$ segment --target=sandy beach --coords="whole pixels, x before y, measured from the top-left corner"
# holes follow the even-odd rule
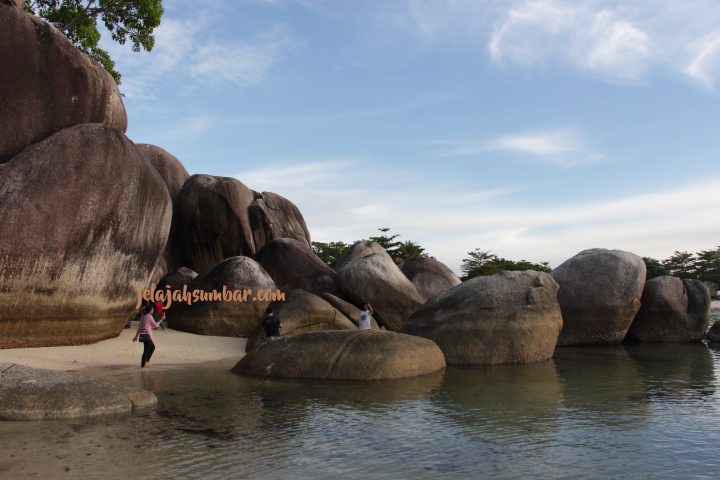
[[[0,362],[16,363],[33,367],[62,371],[101,367],[110,368],[129,366],[139,366],[142,349],[142,343],[132,341],[136,328],[135,322],[132,329],[125,329],[118,337],[89,345],[10,349],[0,349]],[[154,331],[156,349],[151,362],[153,366],[161,366],[203,363],[231,358],[238,360],[243,356],[246,342],[246,338],[235,338],[198,335],[167,329]]]

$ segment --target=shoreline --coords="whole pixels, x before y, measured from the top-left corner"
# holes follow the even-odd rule
[[[58,371],[105,370],[126,370],[135,367],[139,370],[142,344],[131,340],[136,331],[136,321],[133,326],[122,331],[118,337],[86,345],[5,349],[0,349],[0,362],[14,363],[31,367]],[[168,328],[164,330],[158,329],[153,332],[156,349],[151,362],[152,368],[168,368],[233,359],[237,361],[245,355],[246,338],[207,336],[182,332]]]

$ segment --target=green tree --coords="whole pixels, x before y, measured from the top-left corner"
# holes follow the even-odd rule
[[[669,270],[659,260],[648,257],[643,257],[643,260],[646,266],[646,280],[660,276],[669,275]]]
[[[671,275],[681,278],[696,278],[696,260],[695,255],[686,251],[681,252],[676,250],[673,255],[667,259],[663,261],[663,265]]]
[[[428,257],[428,255],[423,247],[412,241],[401,242],[397,249],[397,256],[396,263],[401,263],[406,260],[413,258]]]
[[[712,282],[716,284],[720,284],[720,246],[715,250],[707,250],[696,253],[695,271],[696,269],[697,278],[704,281]]]
[[[399,255],[399,251],[401,247],[402,242],[396,239],[401,236],[398,234],[388,235],[390,228],[385,227],[378,229],[382,234],[378,236],[372,236],[368,239],[377,243],[382,246],[391,257],[395,260]]]
[[[327,264],[332,267],[336,267],[339,261],[351,246],[341,241],[337,242],[330,242],[326,243],[322,242],[312,242],[313,251]]]
[[[461,270],[463,274],[462,280],[467,280],[479,276],[486,276],[495,274],[504,271],[515,271],[532,270],[544,272],[551,272],[548,262],[536,263],[530,262],[526,260],[514,261],[499,257],[489,251],[484,251],[480,249],[476,249],[468,253],[468,258],[463,259],[461,266]]]
[[[137,52],[143,49],[150,52],[154,45],[153,30],[160,25],[160,20],[163,13],[162,0],[23,0],[24,9],[44,19],[63,32],[74,45],[87,55],[100,63],[113,77],[119,85],[121,76],[115,69],[115,65],[108,52],[97,46],[101,36],[96,22],[101,21],[116,42],[123,44],[130,40],[133,51]]]

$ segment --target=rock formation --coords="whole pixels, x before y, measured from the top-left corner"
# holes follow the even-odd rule
[[[0,69],[0,126],[0,163],[7,162],[29,146],[42,140],[54,133],[75,125],[91,123],[104,123],[123,132],[127,129],[127,116],[116,84],[102,66],[82,53],[58,30],[46,22],[13,6],[0,2]]]
[[[460,278],[445,265],[436,259],[429,257],[419,257],[405,260],[400,266],[401,271],[413,284],[421,295],[426,299],[430,298],[441,292],[460,284],[461,282]]]
[[[617,250],[591,249],[579,253],[553,270],[551,274],[560,286],[558,297],[564,322],[563,329],[558,340],[558,345],[615,344],[622,342],[640,306],[640,302],[646,274],[646,268],[642,258],[630,253]]]
[[[247,337],[254,332],[270,301],[265,299],[266,293],[278,291],[271,278],[258,263],[248,257],[236,256],[224,260],[191,281],[186,290],[193,299],[192,303],[174,301],[166,316],[173,329],[204,335]],[[215,291],[220,295],[219,299],[208,301],[196,301],[194,295],[195,290],[209,293]],[[244,291],[250,291],[245,297],[241,296]],[[253,301],[261,295],[263,299]]]
[[[323,293],[321,297],[350,320],[357,326],[360,319],[360,308],[330,293]],[[371,316],[371,329],[375,330],[379,330],[380,328],[374,317]]]
[[[297,335],[301,333],[324,330],[357,330],[356,326],[347,318],[326,301],[315,295],[301,290],[286,292],[284,301],[273,305],[274,315],[281,319],[282,325],[281,336],[286,337]],[[255,330],[246,343],[246,352],[250,351],[264,342],[264,331],[260,326],[261,317],[257,317]]]
[[[93,342],[118,335],[135,305],[138,290],[145,287],[158,258],[164,249],[170,226],[171,212],[170,198],[161,178],[120,131],[101,124],[84,124],[62,130],[27,148],[11,160],[0,165],[0,284],[0,348],[77,344]]]
[[[558,285],[549,274],[533,271],[518,272],[503,272],[489,277],[476,277],[433,297],[410,317],[401,332],[425,337],[435,341],[444,353],[448,364],[474,365],[515,364],[535,362],[551,358],[563,323],[557,299]]]
[[[129,414],[136,410],[152,407],[158,402],[154,393],[144,390],[131,390],[113,382],[90,378],[77,374],[32,368],[16,364],[0,363],[0,420],[44,420],[115,414]]]
[[[249,353],[232,369],[235,373],[267,377],[360,380],[396,379],[433,373],[445,367],[443,354],[435,343],[427,339],[397,333],[380,331],[324,331],[307,333],[265,343]]]
[[[284,291],[297,290],[302,290],[319,295],[325,292],[329,292],[336,295],[342,295],[337,273],[320,259],[305,242],[290,238],[273,239],[254,257],[266,271],[270,274],[278,288]]]
[[[669,276],[661,276],[646,281],[641,300],[642,305],[627,334],[628,339],[641,342],[680,342],[699,341],[704,337],[709,323],[711,298],[706,286],[699,280],[681,279]]]
[[[426,300],[420,295],[415,287],[400,270],[386,253],[375,253],[367,256],[363,256],[345,264],[338,272],[341,287],[356,305],[362,305],[369,302],[373,307],[375,319],[389,330],[398,331],[414,311]]]
[[[201,273],[225,258],[233,256],[253,256],[274,238],[295,238],[310,247],[310,236],[302,216],[297,208],[289,201],[275,194],[254,192],[237,179],[204,175],[193,175],[186,182],[179,196],[179,229],[182,242],[185,265]]]

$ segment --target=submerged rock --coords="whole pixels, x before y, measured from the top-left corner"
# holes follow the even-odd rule
[[[282,325],[281,333],[282,337],[286,337],[308,332],[324,330],[357,330],[356,326],[352,322],[325,300],[311,293],[299,290],[286,292],[285,301],[277,302],[273,305],[274,315],[281,319]],[[246,345],[246,351],[251,351],[264,341],[264,331],[260,325],[261,320],[264,315],[260,315],[256,320],[254,333],[249,338]]]
[[[444,353],[448,364],[474,365],[513,364],[536,362],[551,358],[563,323],[557,299],[558,285],[549,274],[533,271],[518,272],[502,272],[493,276],[476,277],[433,297],[410,317],[401,332],[425,337],[434,340]]]
[[[127,127],[127,116],[116,83],[101,65],[81,52],[58,30],[47,22],[16,7],[0,2],[0,69],[0,130],[0,164],[10,160],[29,146],[42,140],[56,132],[79,124],[102,123],[124,132]]]
[[[551,274],[560,286],[558,297],[564,322],[563,329],[558,340],[558,345],[617,344],[622,342],[638,311],[646,274],[646,267],[641,257],[624,251],[600,249],[589,249],[579,253],[553,270]]]
[[[233,369],[234,373],[268,377],[361,380],[378,380],[410,377],[433,373],[446,367],[442,352],[435,343],[427,339],[392,332],[367,331],[327,331],[306,333],[264,343],[241,359]]]
[[[705,334],[710,320],[710,310],[711,300],[709,292],[702,281],[689,279],[681,279],[670,276],[662,276],[648,280],[645,285],[641,301],[642,305],[627,334],[628,339],[641,342],[685,342],[701,340]]]
[[[100,124],[86,124],[65,129],[28,148],[10,161],[0,165],[0,301],[0,348],[83,344],[113,337],[119,334],[135,306],[138,291],[147,285],[152,271],[165,246],[171,219],[170,198],[161,178],[137,151],[133,143],[117,130]]]
[[[40,369],[9,363],[0,363],[0,420],[44,420],[115,414],[129,414],[136,410],[152,407],[158,402],[154,393],[144,390],[132,390],[111,382],[85,377],[77,374]]]

